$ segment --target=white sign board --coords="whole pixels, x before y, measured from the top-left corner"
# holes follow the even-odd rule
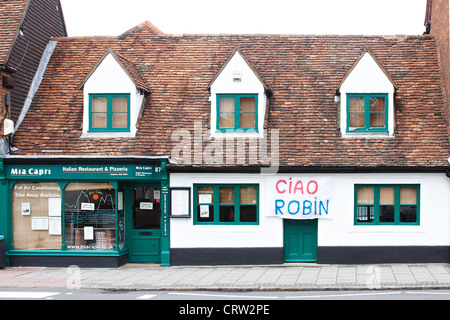
[[[327,177],[299,176],[271,176],[266,178],[266,199],[268,215],[276,216],[287,219],[307,219],[326,218],[331,219],[333,212],[333,204],[334,182],[333,178]]]

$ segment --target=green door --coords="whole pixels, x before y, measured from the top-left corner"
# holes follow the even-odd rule
[[[161,244],[161,198],[160,187],[157,185],[136,185],[129,190],[128,194],[132,200],[130,204],[131,210],[128,221],[130,226],[128,245],[129,247],[129,262],[160,262]]]
[[[317,258],[317,219],[305,220],[284,219],[284,258],[286,262],[314,262]]]

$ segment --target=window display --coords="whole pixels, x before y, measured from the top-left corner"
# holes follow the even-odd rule
[[[56,183],[17,183],[14,187],[12,193],[13,239],[14,249],[40,250],[57,249],[61,249],[62,242],[61,229],[61,187]]]
[[[66,187],[64,194],[65,234],[66,250],[114,250],[115,246],[115,223],[116,219],[115,196],[115,190],[111,184],[107,183],[69,183]]]

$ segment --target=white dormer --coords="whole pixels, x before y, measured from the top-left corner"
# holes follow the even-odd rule
[[[211,137],[263,137],[265,116],[267,111],[269,89],[247,59],[240,50],[235,50],[231,56],[225,63],[210,85],[211,117]]]
[[[388,137],[394,135],[394,99],[395,85],[389,75],[379,62],[372,54],[369,49],[365,49],[363,53],[346,75],[342,81],[338,89],[340,96],[340,129],[343,137]]]
[[[93,138],[134,137],[136,133],[138,120],[145,94],[149,93],[150,91],[139,73],[131,63],[123,57],[119,55],[111,49],[108,49],[105,54],[82,83],[80,87],[83,91],[84,104],[82,137]]]

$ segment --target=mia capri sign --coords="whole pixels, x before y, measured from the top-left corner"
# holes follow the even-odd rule
[[[332,178],[322,177],[286,176],[273,176],[267,178],[267,195],[266,199],[268,206],[269,215],[273,215],[287,219],[305,219],[326,218],[331,219],[333,211],[333,203],[334,181]]]

